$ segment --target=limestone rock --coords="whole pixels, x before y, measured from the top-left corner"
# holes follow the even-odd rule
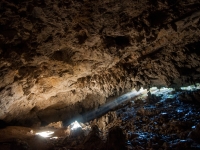
[[[195,83],[200,80],[200,74],[199,69],[200,63],[199,42],[200,28],[199,24],[200,16],[200,2],[197,0],[173,1],[161,0],[146,0],[142,1],[130,0],[123,1],[117,0],[94,1],[86,0],[71,0],[67,1],[33,0],[26,1],[2,0],[0,4],[0,96],[0,119],[11,124],[22,124],[27,126],[31,126],[38,123],[44,125],[61,120],[65,122],[76,116],[84,114],[86,112],[99,107],[112,97],[120,95],[134,88],[158,86],[178,87]]]

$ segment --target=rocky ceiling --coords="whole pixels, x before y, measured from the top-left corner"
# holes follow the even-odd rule
[[[13,124],[24,124],[28,126],[41,123],[46,124],[53,121],[66,120],[104,104],[108,99],[126,92],[134,88],[138,89],[142,87],[148,88],[154,86],[178,87],[198,82],[200,77],[200,0],[194,0],[103,0],[20,0],[16,1],[12,0],[1,0],[0,5],[0,119]]]

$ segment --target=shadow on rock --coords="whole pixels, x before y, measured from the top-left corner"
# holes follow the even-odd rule
[[[124,133],[123,135],[123,131],[120,127],[116,126],[118,127],[114,127],[110,129],[107,140],[106,145],[106,149],[109,150],[124,150],[128,148],[125,147],[125,143],[126,139]]]

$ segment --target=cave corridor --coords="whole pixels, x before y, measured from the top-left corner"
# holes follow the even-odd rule
[[[200,0],[90,0],[0,0],[0,150],[196,150],[200,149],[200,22]]]

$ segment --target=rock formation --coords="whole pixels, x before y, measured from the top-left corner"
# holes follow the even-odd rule
[[[66,121],[75,116],[96,108],[100,106],[113,97],[117,96],[129,91],[134,88],[138,89],[144,87],[148,88],[154,86],[160,87],[164,86],[177,88],[183,85],[187,85],[195,83],[200,80],[200,54],[199,50],[200,46],[200,0],[194,0],[121,0],[51,0],[1,0],[0,5],[0,113],[0,119],[10,124],[19,124],[29,126],[40,124],[44,125],[56,121]]]

